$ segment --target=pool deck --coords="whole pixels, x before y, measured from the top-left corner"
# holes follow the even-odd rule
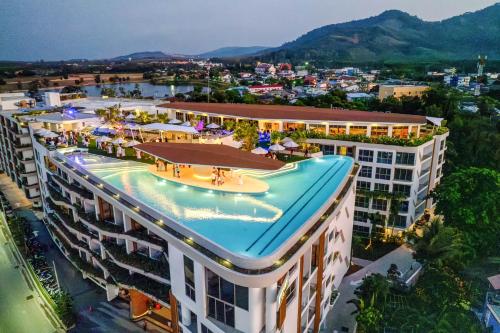
[[[157,171],[156,165],[152,165],[147,168],[150,172],[157,176],[165,179],[169,181],[185,185],[217,191],[231,192],[236,193],[251,193],[255,194],[260,193],[264,193],[269,190],[269,185],[264,181],[245,175],[241,175],[242,183],[241,185],[239,181],[239,175],[225,171],[224,183],[221,185],[212,185],[210,176],[195,174],[195,169],[186,167],[180,169],[180,178],[174,177],[171,165],[166,171]]]

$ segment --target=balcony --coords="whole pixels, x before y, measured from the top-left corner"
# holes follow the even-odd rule
[[[168,280],[170,279],[169,264],[163,261],[159,260],[155,260],[145,255],[140,254],[136,252],[126,253],[126,249],[122,246],[113,243],[108,241],[103,241],[102,243],[107,251],[113,256],[113,258],[119,262],[129,265],[146,272],[154,274]]]
[[[124,233],[124,230],[122,225],[118,225],[110,222],[104,222],[97,219],[95,215],[95,212],[84,212],[82,208],[79,206],[77,206],[77,213],[80,218],[81,219],[85,222],[86,222],[94,226],[99,230],[114,233],[120,234]]]
[[[64,203],[72,207],[73,205],[69,199],[63,196],[59,193],[60,191],[55,185],[50,182],[46,183],[49,185],[47,188],[51,197],[53,201],[57,204],[57,202]]]
[[[162,247],[165,249],[169,248],[168,247],[168,243],[162,239],[158,237],[148,234],[148,233],[147,229],[142,229],[136,230],[138,229],[133,229],[128,231],[127,230],[126,234],[139,240],[145,241]]]
[[[57,175],[52,175],[51,177],[53,178],[55,182],[64,187],[69,191],[71,191],[85,198],[85,199],[92,200],[94,199],[93,193],[83,188],[70,183],[61,177]]]

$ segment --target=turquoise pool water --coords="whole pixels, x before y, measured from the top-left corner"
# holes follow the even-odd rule
[[[264,194],[243,194],[214,191],[174,183],[155,176],[137,163],[109,163],[98,158],[94,163],[80,163],[101,179],[146,205],[185,226],[229,251],[251,258],[262,257],[272,253],[303,225],[326,201],[348,175],[353,163],[351,158],[336,156],[327,156],[298,162],[290,171],[261,176],[261,180],[266,181],[271,188]],[[113,159],[105,160],[118,161]]]

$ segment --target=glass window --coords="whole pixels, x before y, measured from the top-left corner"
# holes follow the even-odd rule
[[[389,192],[389,186],[388,184],[376,183],[374,185],[374,191],[385,192]]]
[[[392,156],[393,156],[392,152],[385,152],[379,151],[377,154],[377,163],[390,164],[392,164]]]
[[[440,143],[440,150],[443,150],[445,147],[446,140],[442,140]]]
[[[443,159],[443,154],[440,154],[438,157],[438,164],[442,163]]]
[[[204,333],[214,333],[209,329],[203,324],[201,324],[201,332]]]
[[[286,294],[285,299],[286,297],[286,304],[289,305],[294,298],[295,297],[296,281],[295,279],[289,286],[287,290],[286,289]]]
[[[194,261],[186,256],[184,256],[184,263],[185,285],[185,291],[186,295],[194,301],[196,301],[195,293],[194,270]]]
[[[388,127],[386,126],[372,126],[371,129],[371,137],[377,137],[384,136],[388,136]]]
[[[405,216],[398,215],[395,217],[394,224],[397,227],[406,228],[406,225],[407,217]]]
[[[415,154],[413,153],[409,153],[400,152],[396,153],[396,164],[407,165],[415,165]]]
[[[387,200],[378,198],[374,198],[372,201],[372,209],[384,211],[388,210],[387,209]]]
[[[365,208],[369,208],[369,204],[370,200],[369,197],[361,196],[356,196],[355,201],[355,205],[356,207]]]
[[[237,306],[243,309],[248,310],[249,300],[248,292],[248,288],[243,286],[235,285],[236,305]]]
[[[330,125],[329,128],[329,134],[332,135],[345,134],[346,132],[346,126],[340,125]]]
[[[367,135],[367,126],[350,126],[350,127],[349,131],[350,135]]]
[[[354,213],[354,220],[360,222],[367,222],[368,220],[368,214],[367,212],[359,211],[355,210]]]
[[[407,213],[409,209],[409,201],[402,201],[400,205],[400,212],[405,213]]]
[[[372,167],[370,166],[362,166],[359,175],[359,177],[370,178],[372,177]]]
[[[309,124],[309,130],[312,132],[326,134],[326,125],[320,124]]]
[[[409,195],[410,197],[411,188],[412,187],[408,185],[398,184],[393,184],[393,193],[396,194],[400,194],[408,197]]]
[[[370,182],[360,181],[358,179],[357,184],[357,189],[366,190],[370,190]]]
[[[396,180],[407,181],[412,181],[412,179],[413,171],[410,169],[402,169],[396,168],[395,171],[394,179]]]
[[[408,127],[406,126],[394,126],[393,128],[392,135],[393,137],[400,138],[407,138],[408,136]]]
[[[375,178],[377,179],[390,180],[391,178],[391,169],[387,168],[376,168]]]
[[[369,162],[373,162],[373,151],[371,150],[360,149],[358,153],[358,160],[361,161]]]
[[[226,302],[233,304],[234,304],[234,284],[229,282],[222,278],[220,278],[220,285],[221,299]]]

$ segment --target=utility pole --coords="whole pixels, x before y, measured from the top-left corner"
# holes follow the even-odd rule
[[[208,66],[207,69],[207,103],[210,103],[210,66]]]

